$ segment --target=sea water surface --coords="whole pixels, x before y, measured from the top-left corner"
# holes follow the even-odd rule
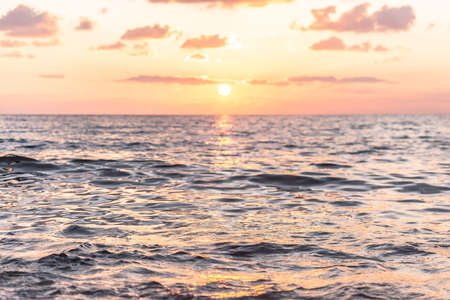
[[[450,299],[450,115],[433,116],[0,116],[0,299],[117,299],[121,298],[180,299]]]

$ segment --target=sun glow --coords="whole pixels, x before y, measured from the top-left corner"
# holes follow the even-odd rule
[[[231,92],[231,88],[229,84],[220,84],[218,87],[218,93],[223,96],[228,96]]]

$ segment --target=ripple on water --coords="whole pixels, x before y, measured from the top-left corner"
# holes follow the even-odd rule
[[[7,155],[0,156],[0,164],[15,164],[25,162],[36,162],[37,160],[35,159],[23,156],[11,154],[7,154]]]
[[[347,165],[338,164],[334,163],[314,163],[311,165],[318,167],[316,168],[325,169],[338,169],[347,168],[351,168],[351,166]]]
[[[379,251],[383,252],[382,256],[386,257],[393,256],[411,256],[409,255],[418,256],[424,256],[429,255],[434,253],[426,251],[420,249],[418,245],[407,244],[405,245],[397,245],[388,243],[386,244],[369,244],[366,248],[371,251]]]
[[[74,225],[70,225],[61,231],[62,235],[68,238],[88,238],[94,236],[100,236],[119,237],[123,237],[128,236],[129,232],[122,230],[118,228],[94,228],[83,226],[72,224]]]
[[[105,169],[98,170],[100,171],[100,176],[105,177],[127,177],[131,175],[129,172],[121,170],[113,169],[109,168],[105,168]]]
[[[177,117],[167,116],[0,116],[0,142],[4,153],[0,158],[0,299],[216,299],[447,299],[450,292],[448,281],[450,243],[448,225],[449,204],[448,116],[341,116],[319,117],[281,116],[277,117],[245,116],[214,117],[208,116]]]
[[[446,191],[450,191],[450,187],[432,185],[424,183],[418,183],[416,184],[408,185],[399,190],[400,192],[409,193],[431,194],[436,194],[441,193]]]
[[[62,230],[62,234],[67,237],[90,236],[95,234],[95,230],[87,227],[76,225],[71,225]]]

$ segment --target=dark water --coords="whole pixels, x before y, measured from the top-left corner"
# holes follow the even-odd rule
[[[195,299],[223,298],[254,299],[450,299],[450,116],[265,117],[9,116],[0,117],[0,299],[104,298]]]

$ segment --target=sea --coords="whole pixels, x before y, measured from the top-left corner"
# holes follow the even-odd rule
[[[284,116],[209,116],[1,115],[0,120],[0,299],[450,299],[450,115]]]

